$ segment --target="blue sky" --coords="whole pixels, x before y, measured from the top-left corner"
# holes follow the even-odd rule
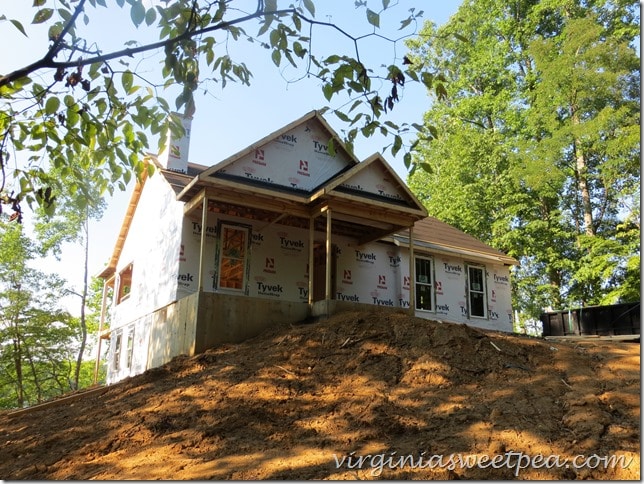
[[[250,87],[231,83],[222,90],[216,83],[208,92],[199,92],[196,96],[196,112],[193,119],[189,158],[192,162],[213,165],[314,109],[326,107],[339,108],[346,100],[326,102],[316,78],[305,78],[293,83],[287,81],[300,78],[303,73],[288,67],[277,69],[270,59],[270,52],[257,45],[242,41],[228,45],[229,53],[235,60],[245,62],[253,74]],[[47,45],[46,28],[29,26],[34,14],[30,0],[10,1],[4,0],[2,15],[22,21],[31,37],[27,39],[8,22],[0,22],[0,30],[6,47],[0,51],[0,72],[7,72],[32,62],[43,56]],[[109,201],[109,207],[103,219],[90,227],[90,274],[97,274],[109,259],[121,224],[132,187],[132,182],[126,192],[118,192]],[[93,20],[87,27],[87,36],[96,41],[104,52],[121,48],[124,42],[134,38],[156,40],[152,32],[130,28],[129,11],[115,6],[100,10],[99,21]],[[401,35],[398,27],[411,8],[424,11],[423,18],[442,25],[457,10],[462,0],[427,1],[417,0],[391,1],[395,6],[382,17],[379,33],[394,39]],[[356,9],[352,0],[317,0],[316,20],[332,22],[353,35],[366,34],[374,30],[365,19],[365,8]],[[430,107],[430,100],[422,86],[408,83],[389,119],[397,123],[420,123],[424,112]],[[378,66],[391,63],[405,54],[405,47],[402,41],[395,44],[375,37],[359,41],[360,54],[365,64]],[[313,47],[317,53],[353,54],[353,44],[331,29],[317,26],[313,32]],[[75,256],[79,249],[71,245],[65,248],[60,262],[50,259],[42,265],[61,274],[78,287],[83,270]],[[154,78],[162,56],[157,53],[132,61],[131,66],[150,79]],[[389,142],[380,137],[356,142],[355,151],[360,160],[376,152]],[[389,151],[383,155],[404,181],[407,175],[401,156],[394,159]],[[344,126],[330,113],[326,119],[339,132]],[[369,7],[380,11],[382,0],[369,0]],[[242,0],[238,5],[247,5],[250,11],[256,2]],[[250,25],[246,29],[249,34],[255,34],[259,27]],[[414,33],[410,28],[402,33]]]

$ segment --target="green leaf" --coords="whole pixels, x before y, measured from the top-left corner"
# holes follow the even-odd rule
[[[293,50],[296,55],[300,58],[304,58],[306,54],[307,50],[297,41],[293,43]]]
[[[40,7],[44,5],[45,5],[46,1],[47,0],[33,0],[32,7]]]
[[[412,158],[411,153],[408,152],[404,154],[403,160],[404,164],[407,169],[411,168],[410,167]]]
[[[126,71],[122,74],[122,84],[125,91],[129,93],[132,88],[133,82],[133,74],[130,70]]]
[[[53,14],[53,9],[49,8],[44,8],[37,11],[32,21],[32,24],[39,24],[45,22],[51,18]]]
[[[130,16],[135,26],[137,27],[142,24],[145,19],[146,14],[146,10],[141,0],[132,1],[132,5],[130,11]]]
[[[410,17],[406,19],[402,21],[401,20],[401,25],[399,28],[399,30],[401,30],[408,26],[412,21],[413,20],[412,17]]]
[[[311,16],[315,17],[315,6],[312,0],[304,0],[303,2],[305,7],[311,15]]]
[[[335,143],[335,139],[332,137],[331,137],[328,142],[327,148],[328,146],[328,152],[330,156],[334,157],[336,156]]]
[[[322,89],[324,97],[329,101],[330,101],[334,91],[332,85],[327,83],[323,85]]]
[[[343,112],[338,110],[334,110],[334,114],[341,120],[344,122],[348,123],[351,121],[349,117],[344,113]]]
[[[57,111],[60,106],[60,100],[59,98],[55,96],[50,96],[45,105],[45,113],[48,114],[53,114]]]
[[[398,135],[397,134],[394,138],[394,143],[391,150],[393,156],[395,157],[402,147],[402,138]]]
[[[379,14],[369,9],[367,9],[366,13],[368,22],[377,28],[379,28],[380,17]]]
[[[259,30],[257,35],[258,37],[262,35],[266,32],[267,32],[274,19],[274,15],[270,15],[266,16]],[[234,37],[234,32],[233,35]]]
[[[278,50],[274,50],[271,56],[272,59],[274,64],[278,67],[279,67],[281,60],[281,52]]]
[[[469,39],[460,34],[455,32],[454,34],[453,32],[454,37],[455,37],[459,40],[463,42],[469,43]]]
[[[152,8],[148,9],[145,15],[145,22],[147,26],[150,26],[155,22],[156,18],[156,10]]]
[[[271,46],[275,48],[278,44],[280,40],[281,36],[279,29],[275,29],[270,32],[270,33],[269,37]]]
[[[422,72],[421,76],[421,80],[428,90],[431,90],[433,84],[434,76],[428,72]]]
[[[25,37],[29,37],[28,36],[22,24],[17,20],[11,19],[10,21]]]

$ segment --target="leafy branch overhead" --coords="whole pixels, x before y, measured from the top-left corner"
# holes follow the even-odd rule
[[[40,60],[0,76],[0,210],[7,204],[17,220],[21,218],[20,202],[37,203],[53,212],[58,180],[47,174],[52,167],[69,183],[80,183],[84,177],[73,161],[84,150],[91,152],[94,178],[102,192],[123,189],[132,177],[153,169],[142,162],[146,151],[162,151],[167,128],[180,135],[183,128],[174,112],[195,113],[195,93],[215,82],[224,88],[230,81],[250,85],[253,75],[247,63],[231,56],[232,45],[243,39],[265,47],[277,69],[289,66],[301,73],[299,79],[318,78],[326,100],[339,102],[341,107],[333,111],[346,124],[345,141],[350,150],[357,136],[370,136],[376,132],[394,137],[389,149],[396,156],[417,126],[398,125],[384,118],[401,99],[406,81],[422,82],[439,96],[446,94],[441,80],[427,71],[417,72],[409,59],[396,56],[396,45],[413,33],[423,12],[410,9],[407,17],[400,21],[400,38],[389,38],[379,32],[382,17],[392,6],[390,0],[382,0],[377,10],[363,1],[354,2],[358,13],[363,13],[370,32],[356,37],[334,23],[317,20],[314,2],[305,0],[286,6],[278,6],[277,0],[258,0],[248,12],[241,9],[239,0],[200,1],[188,0],[153,2],[138,0],[117,0],[109,3],[111,10],[118,6],[130,19],[140,38],[106,53],[92,37],[92,30],[108,7],[106,0],[34,0],[32,26],[47,25],[49,41]],[[392,45],[390,57],[381,59],[378,67],[369,66],[361,58],[361,41],[376,37]],[[350,51],[321,56],[322,47],[314,34],[321,30],[346,40],[353,46]],[[162,64],[151,78],[144,77],[139,63],[154,53],[162,53]],[[0,26],[15,28],[27,38],[29,31],[21,21],[0,16]],[[411,146],[406,146],[405,164],[411,167]],[[150,136],[159,138],[157,146],[151,146]],[[152,30],[157,40],[145,41]]]

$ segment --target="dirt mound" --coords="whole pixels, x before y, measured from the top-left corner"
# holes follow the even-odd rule
[[[246,343],[221,347],[193,357],[178,357],[165,366],[72,401],[14,415],[0,414],[0,475],[7,479],[372,479],[443,479],[470,478],[523,479],[640,479],[640,360],[638,343],[560,343],[479,330],[467,326],[423,320],[400,313],[341,313],[328,320],[306,325],[278,327]]]

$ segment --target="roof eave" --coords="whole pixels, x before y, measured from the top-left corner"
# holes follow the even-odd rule
[[[459,247],[433,243],[419,240],[414,240],[414,249],[425,250],[429,250],[436,253],[441,253],[447,255],[458,255],[468,257],[472,259],[478,259],[489,260],[506,265],[520,265],[520,263],[513,257],[500,253],[483,252]],[[388,238],[395,244],[402,246],[408,246],[409,242],[409,237],[402,236],[397,233]]]

